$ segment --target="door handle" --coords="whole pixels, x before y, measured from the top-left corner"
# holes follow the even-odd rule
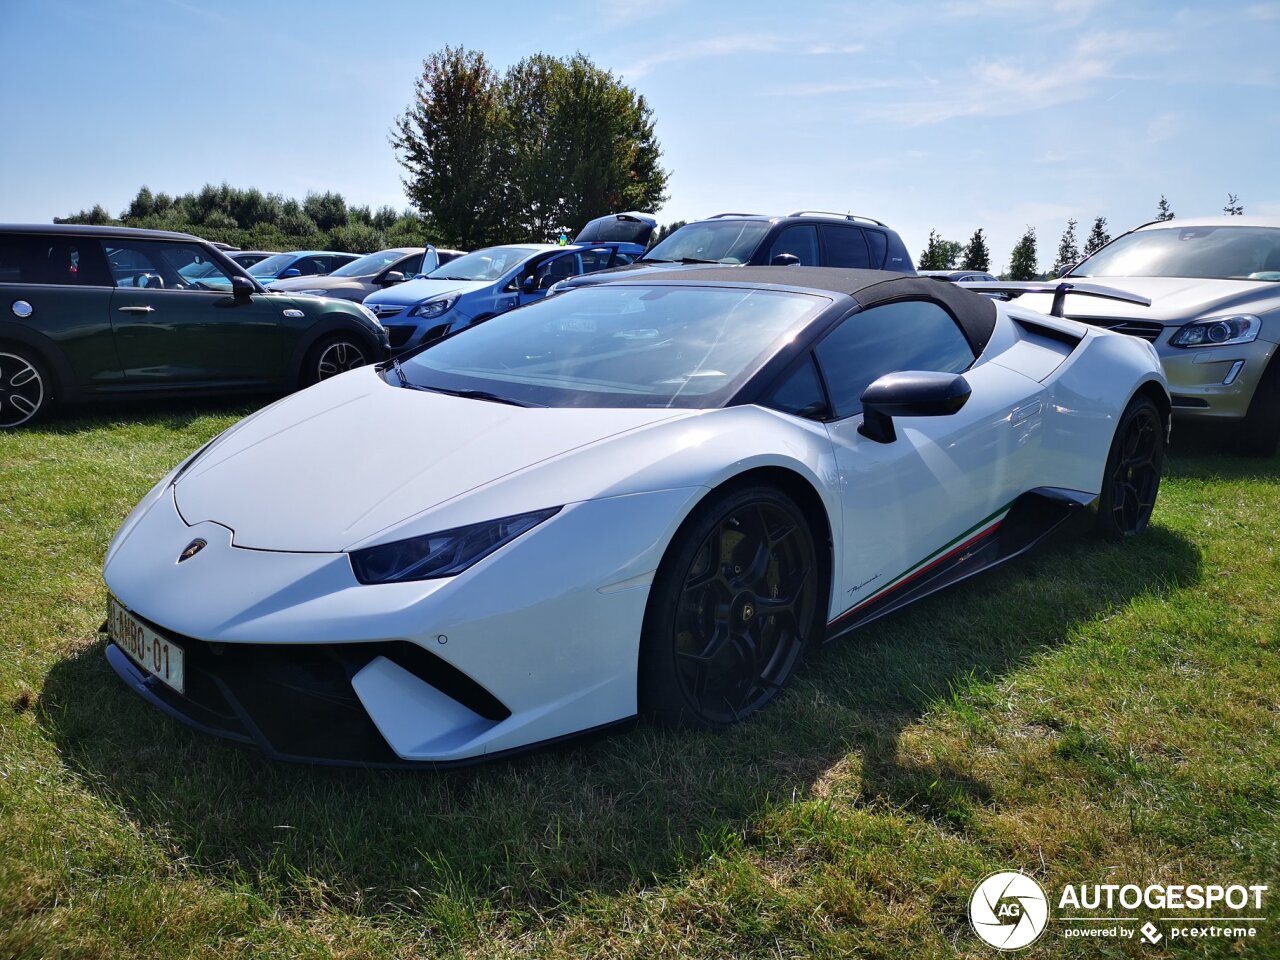
[[[154,312],[155,308],[150,305],[131,305],[118,308],[119,312],[135,314],[145,314]]]

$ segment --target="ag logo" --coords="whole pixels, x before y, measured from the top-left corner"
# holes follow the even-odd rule
[[[978,885],[969,902],[969,918],[974,931],[985,943],[1004,951],[1016,950],[1026,947],[1038,939],[1047,926],[1049,915],[1048,899],[1040,885],[1030,877],[1020,872],[999,872],[989,876]]]

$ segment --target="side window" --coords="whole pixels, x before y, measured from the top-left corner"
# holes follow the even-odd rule
[[[870,253],[870,264],[873,268],[880,269],[884,267],[888,246],[887,239],[881,231],[871,229],[862,231],[868,244]]]
[[[861,413],[861,393],[875,380],[887,373],[906,370],[962,372],[974,362],[974,354],[953,318],[939,305],[930,301],[902,301],[872,308],[847,318],[815,347],[838,419]]]
[[[389,269],[400,272],[407,278],[412,278],[422,271],[424,254],[416,254],[405,259],[396,264],[392,265]]]
[[[51,235],[12,234],[0,237],[0,283],[9,283],[110,286],[110,282],[101,260],[101,253],[96,240],[71,236]]]
[[[535,275],[537,279],[536,288],[540,290],[545,290],[558,281],[576,275],[580,272],[576,254],[570,254],[556,257],[540,265]]]
[[[814,360],[811,353],[774,391],[764,405],[784,412],[803,417],[813,417],[825,415],[828,410],[826,395],[817,373]]]
[[[582,251],[580,255],[583,273],[588,273],[607,268],[610,264],[613,249],[607,248],[598,248]]]
[[[194,244],[122,239],[109,239],[103,244],[115,287],[226,292],[232,287],[230,277],[203,247]]]
[[[615,265],[623,265],[631,263],[638,259],[639,255],[618,250],[616,254],[615,261]]]
[[[311,256],[298,258],[290,267],[299,270],[301,276],[311,276],[323,274],[328,272],[328,268],[326,262],[328,258],[323,258]]]
[[[862,229],[853,226],[833,225],[823,224],[821,228],[822,240],[825,251],[826,266],[850,268],[868,268],[871,264],[868,250]]]
[[[817,229],[811,225],[790,226],[781,231],[770,249],[766,263],[771,264],[776,256],[786,253],[799,257],[799,265],[810,266],[821,265],[818,248]]]

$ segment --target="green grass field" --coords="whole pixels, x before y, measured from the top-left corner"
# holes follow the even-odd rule
[[[638,726],[558,750],[449,774],[336,771],[273,764],[188,731],[127,692],[106,664],[96,631],[105,614],[101,564],[108,538],[136,500],[184,455],[248,410],[211,404],[85,412],[0,441],[0,956],[179,957],[301,956],[796,957],[998,957],[970,932],[964,908],[977,880],[996,869],[1024,868],[1051,889],[1078,882],[1280,882],[1280,563],[1280,458],[1252,462],[1222,454],[1203,438],[1176,437],[1152,528],[1133,544],[1104,545],[1081,524],[1059,533],[1028,557],[920,604],[812,656],[788,696],[758,719],[722,735],[676,735]],[[1064,941],[1056,921],[1027,956],[1280,955],[1280,893],[1273,890],[1259,939],[1243,945]]]

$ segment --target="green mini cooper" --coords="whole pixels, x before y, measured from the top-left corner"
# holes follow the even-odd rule
[[[0,430],[33,423],[57,402],[109,396],[199,394],[290,390],[388,356],[388,335],[378,320],[361,305],[345,301],[268,292],[223,253],[197,237],[173,232],[73,225],[0,226]]]

